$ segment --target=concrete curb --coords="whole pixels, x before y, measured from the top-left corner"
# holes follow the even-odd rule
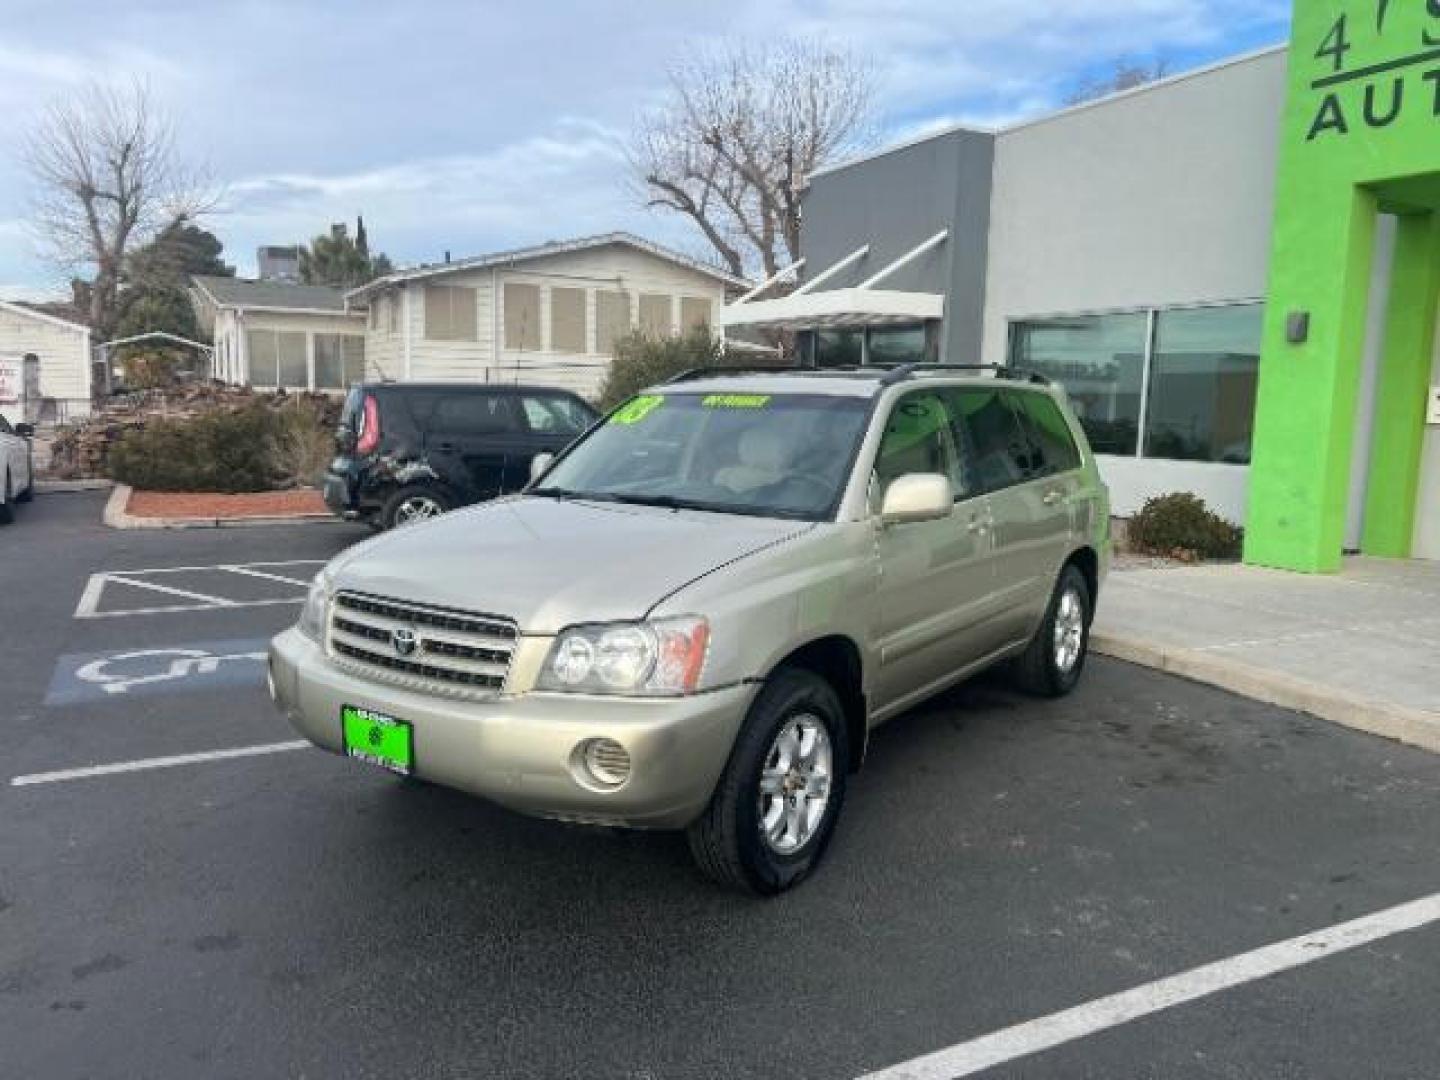
[[[1281,673],[1249,665],[1215,653],[1183,647],[1165,647],[1105,632],[1092,632],[1091,643],[1094,652],[1225,689],[1252,699],[1313,715],[1331,722],[1435,752],[1440,753],[1440,713],[1362,698],[1347,692]]]
[[[116,483],[102,514],[102,523],[111,528],[123,530],[165,529],[241,528],[245,527],[341,524],[334,516],[328,513],[303,514],[284,516],[258,516],[234,518],[188,517],[181,518],[143,517],[128,514],[127,509],[132,487]]]
[[[36,479],[35,484],[35,490],[37,494],[46,494],[108,490],[114,488],[114,481],[106,479],[58,480]]]

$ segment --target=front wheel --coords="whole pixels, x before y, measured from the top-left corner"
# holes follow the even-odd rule
[[[412,485],[399,489],[386,501],[381,517],[384,528],[394,528],[417,523],[437,517],[451,509],[451,503],[447,496],[430,486]]]
[[[0,499],[0,525],[10,524],[14,519],[13,507],[14,503],[10,476],[8,472],[3,477],[3,499]]]
[[[1092,614],[1090,589],[1084,575],[1072,564],[1067,564],[1061,572],[1042,622],[1026,651],[1014,660],[1012,670],[1019,685],[1025,691],[1042,696],[1059,697],[1069,693],[1078,682],[1086,660]]]
[[[687,830],[691,851],[703,873],[721,884],[763,895],[777,894],[801,882],[820,863],[844,801],[849,751],[844,713],[838,696],[828,682],[807,670],[781,670],[768,681],[749,711],[718,786],[704,814]]]

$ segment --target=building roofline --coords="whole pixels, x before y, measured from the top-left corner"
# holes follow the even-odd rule
[[[1092,100],[1061,108],[1035,117],[996,127],[989,127],[963,122],[947,126],[928,134],[913,137],[877,150],[846,159],[818,168],[807,175],[806,181],[858,165],[957,133],[986,135],[999,139],[1015,132],[1152,91],[1162,89],[1190,79],[1208,75],[1227,68],[1254,61],[1288,49],[1290,42],[1281,42],[1222,59],[1125,90],[1114,92]]]
[[[954,134],[970,134],[994,137],[1000,130],[963,122],[945,126],[929,133],[917,135],[872,151],[866,152],[825,165],[810,172],[806,177],[807,182],[817,177],[844,170],[853,166],[866,163],[896,153]]]
[[[192,275],[191,279],[193,288],[202,294],[208,303],[218,311],[222,310],[285,314],[320,315],[344,318],[363,317],[362,313],[351,310],[348,306],[348,297],[342,293],[342,301],[347,305],[339,308],[317,308],[268,304],[249,304],[220,301],[206,286],[204,281],[205,275]]]
[[[419,280],[458,272],[504,266],[551,256],[616,244],[625,245],[683,266],[736,287],[748,287],[750,283],[743,278],[631,233],[617,231],[598,235],[475,256],[444,263],[426,264],[394,272],[344,294],[347,304],[353,299],[357,300],[374,291],[414,280]]]
[[[0,300],[0,309],[16,314],[27,316],[49,324],[67,329],[89,334],[91,330],[88,326],[39,311],[22,304],[11,301]]]
[[[1072,115],[1173,86],[1192,79],[1205,76],[1233,67],[1252,62],[1289,49],[1289,42],[1281,42],[1221,59],[1199,67],[1174,74],[1124,90],[1062,108],[1046,114],[1011,124],[996,131],[999,137]]]

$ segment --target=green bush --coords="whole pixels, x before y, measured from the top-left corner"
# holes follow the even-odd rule
[[[726,361],[722,343],[712,336],[708,327],[700,326],[681,336],[657,338],[638,332],[627,335],[616,342],[614,359],[601,391],[600,404],[601,411],[608,411],[647,387],[660,383],[688,370],[725,365]]]
[[[112,479],[143,489],[165,491],[251,492],[273,489],[279,480],[274,460],[275,413],[260,402],[237,409],[212,412],[186,420],[159,420],[124,434],[110,451],[108,466]]]
[[[1127,525],[1128,545],[1136,552],[1194,561],[1201,559],[1231,560],[1240,558],[1244,530],[1220,517],[1208,508],[1203,500],[1190,493],[1173,493],[1148,500]]]
[[[324,407],[318,408],[312,400],[293,398],[271,412],[270,457],[272,471],[283,487],[319,486],[335,451],[335,422]]]

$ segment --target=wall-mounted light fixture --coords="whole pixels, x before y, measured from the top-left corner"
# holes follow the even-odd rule
[[[1293,311],[1287,314],[1286,325],[1286,339],[1289,344],[1296,345],[1304,343],[1308,340],[1310,324],[1310,311]]]

